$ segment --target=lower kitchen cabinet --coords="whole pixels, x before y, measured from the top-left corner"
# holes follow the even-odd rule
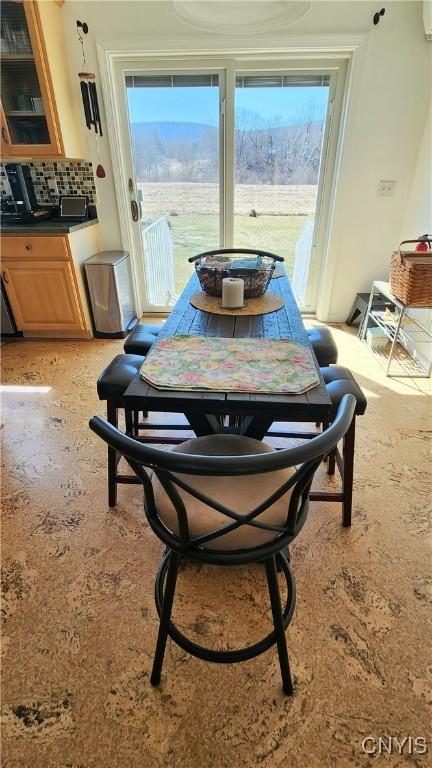
[[[3,280],[12,309],[18,330],[25,331],[84,331],[85,326],[75,283],[72,264],[68,261],[40,260],[23,262],[3,261],[2,270]]]
[[[3,234],[1,238],[2,252],[1,276],[11,307],[17,328],[25,337],[78,338],[89,338],[93,337],[91,314],[89,308],[83,265],[86,260],[99,250],[98,227],[96,223],[91,226],[61,235],[51,235],[43,231],[40,235],[26,234],[21,235]]]

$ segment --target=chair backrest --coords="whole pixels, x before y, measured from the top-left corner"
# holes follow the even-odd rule
[[[127,436],[100,417],[95,416],[90,421],[90,428],[124,457],[143,484],[146,516],[152,529],[167,546],[194,559],[216,562],[245,562],[252,559],[251,554],[264,557],[280,550],[297,536],[307,518],[310,488],[314,474],[321,461],[343,437],[351,424],[355,408],[355,398],[350,394],[342,398],[336,417],[330,428],[317,436],[295,447],[261,453],[238,455],[198,455],[181,451],[181,445],[173,451],[153,447]],[[223,478],[264,475],[272,473],[277,477],[277,481],[265,498],[257,498],[253,509],[239,513],[216,498],[207,496],[201,484],[194,484],[194,478]],[[221,523],[214,528],[197,534],[191,531],[188,508],[191,498],[221,514]],[[240,547],[235,552],[217,546],[221,539],[246,526],[266,532],[265,542],[251,547]],[[176,518],[175,525],[168,528],[155,500],[154,486],[147,469],[153,471],[174,509]],[[286,500],[283,516],[276,522],[269,522],[265,514],[275,503]],[[280,471],[291,469],[289,473]]]

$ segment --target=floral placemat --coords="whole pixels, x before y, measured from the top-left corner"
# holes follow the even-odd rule
[[[193,391],[241,392],[267,394],[300,394],[318,385],[319,378],[309,349],[284,339],[240,338],[236,339],[179,335],[157,341],[147,356],[139,374],[146,382],[159,389]]]
[[[233,309],[222,307],[221,302],[221,297],[215,297],[207,295],[204,291],[199,291],[192,294],[190,298],[190,303],[196,308],[212,314],[229,315],[238,315],[255,316],[274,312],[280,309],[284,306],[284,300],[280,294],[268,291],[261,297],[245,299],[245,303],[244,307]]]

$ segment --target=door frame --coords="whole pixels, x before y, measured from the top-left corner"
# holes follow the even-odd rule
[[[234,128],[235,71],[245,72],[249,68],[254,72],[277,71],[302,72],[325,71],[331,75],[331,85],[325,127],[326,151],[320,183],[321,203],[315,219],[312,260],[313,266],[313,277],[310,284],[308,306],[302,308],[304,312],[314,312],[324,293],[331,290],[328,247],[331,231],[336,185],[343,142],[345,119],[355,51],[363,41],[363,37],[357,37],[343,47],[335,46],[333,50],[308,48],[285,52],[265,51],[232,52],[202,53],[152,50],[115,51],[107,44],[98,46],[102,85],[106,108],[108,132],[112,157],[116,198],[119,212],[130,209],[131,196],[128,190],[129,168],[122,145],[122,136],[130,135],[124,80],[125,75],[135,72],[146,62],[146,69],[152,70],[157,66],[165,72],[176,65],[192,72],[223,72],[225,80],[225,106],[221,129],[226,150],[221,159],[221,182],[224,229],[222,244],[233,242],[233,218],[226,213],[233,210],[234,184],[234,165],[227,162],[233,147],[225,145],[230,136],[234,136],[234,131],[226,128]],[[145,294],[144,271],[138,255],[137,230],[129,216],[119,216],[123,248],[130,252],[136,305],[138,316],[145,310],[142,299]]]

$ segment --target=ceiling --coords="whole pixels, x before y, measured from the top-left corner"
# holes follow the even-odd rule
[[[248,35],[256,33],[277,31],[305,15],[313,4],[312,0],[266,0],[266,2],[252,0],[248,3],[244,0],[193,0],[172,0],[174,12],[181,20],[192,27],[208,32],[233,35]]]

